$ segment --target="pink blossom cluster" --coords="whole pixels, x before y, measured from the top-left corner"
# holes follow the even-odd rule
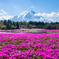
[[[59,33],[47,33],[37,34],[23,33],[0,33],[0,59],[59,59]]]

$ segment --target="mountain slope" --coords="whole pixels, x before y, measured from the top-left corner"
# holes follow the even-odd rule
[[[46,20],[45,19],[44,17],[35,15],[37,13],[32,10],[29,11],[25,11],[19,14],[19,15],[12,18],[13,21],[28,21],[26,22],[31,21],[42,21],[47,22],[45,21],[50,22]]]

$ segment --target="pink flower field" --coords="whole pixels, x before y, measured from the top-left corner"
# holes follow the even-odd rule
[[[59,33],[46,33],[38,34],[24,33],[0,33],[0,59],[59,59]]]

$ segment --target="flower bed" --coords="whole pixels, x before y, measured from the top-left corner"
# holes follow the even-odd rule
[[[0,59],[59,59],[59,33],[48,33],[36,34],[22,33],[0,33]]]

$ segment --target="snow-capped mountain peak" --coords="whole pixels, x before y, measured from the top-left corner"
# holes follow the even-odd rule
[[[36,13],[36,12],[32,10],[28,11],[28,10],[21,13],[17,16],[16,16],[13,18],[11,19],[14,21],[45,21],[46,22],[45,18],[42,16],[35,15]]]
[[[31,18],[31,16],[32,16],[36,13],[32,10],[28,11],[29,10],[25,11],[19,14],[18,17],[18,18],[23,17],[23,19],[26,18]]]

